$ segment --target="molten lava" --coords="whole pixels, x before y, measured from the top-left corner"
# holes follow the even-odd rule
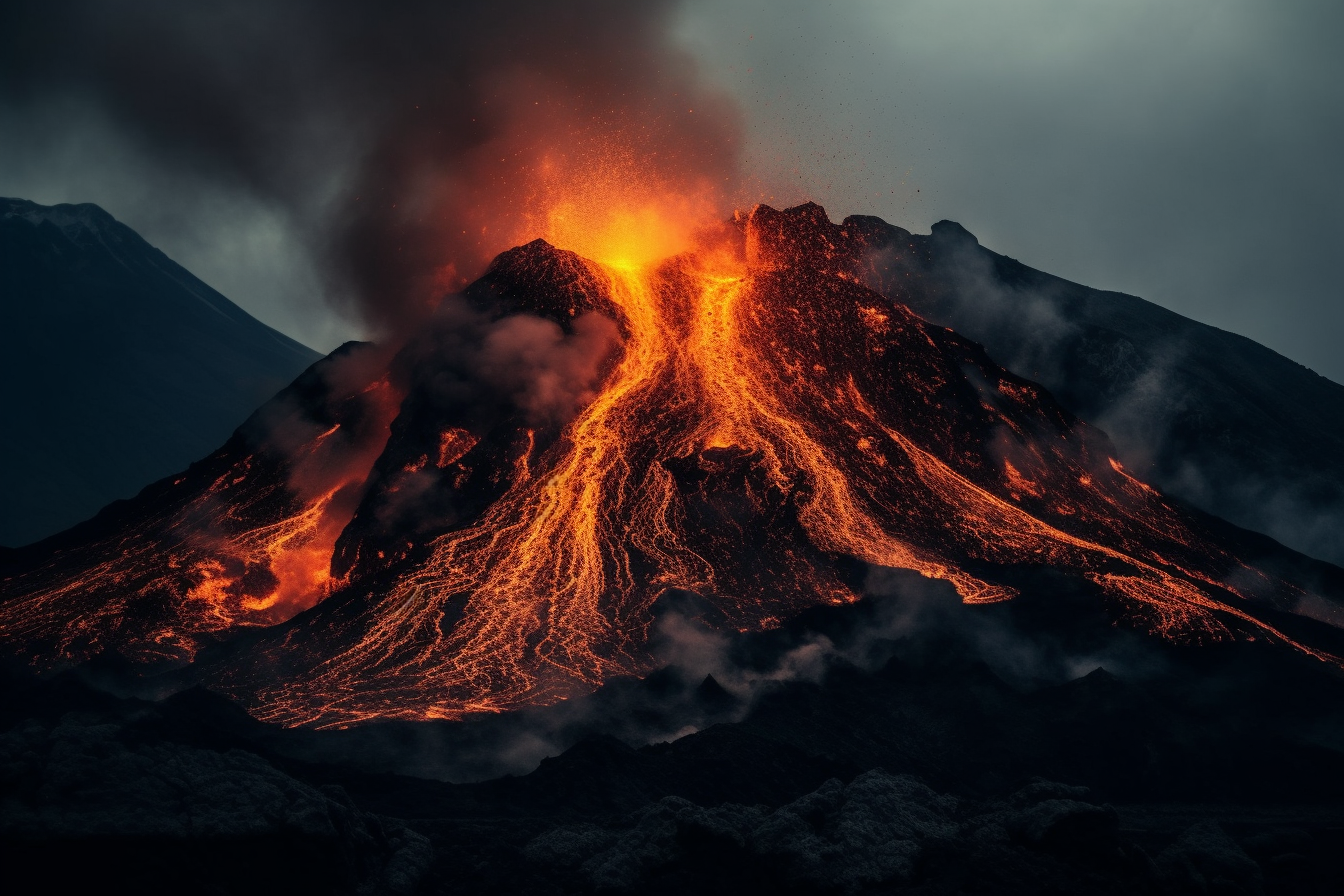
[[[576,228],[574,207],[556,206],[547,226],[556,243],[571,233],[587,258],[538,242],[505,253],[467,296],[494,321],[521,313],[545,318],[575,339],[587,314],[607,314],[621,329],[619,350],[595,361],[601,388],[571,419],[540,425],[517,407],[449,414],[444,397],[451,358],[408,344],[382,388],[404,396],[390,429],[377,412],[375,447],[283,517],[202,548],[180,534],[165,553],[163,533],[215,531],[254,516],[213,484],[152,530],[125,528],[119,542],[141,553],[99,564],[111,541],[63,548],[5,582],[12,596],[0,609],[4,638],[44,664],[113,648],[134,659],[191,652],[201,633],[273,622],[333,596],[202,673],[206,680],[240,698],[256,716],[286,724],[345,725],[376,718],[448,718],[564,699],[617,675],[647,672],[654,605],[670,589],[697,591],[743,631],[771,626],[810,606],[858,599],[855,563],[902,568],[947,581],[969,604],[1011,599],[1025,570],[1049,568],[1091,583],[1126,619],[1174,640],[1202,643],[1239,636],[1268,637],[1334,663],[1337,658],[1284,632],[1274,621],[1308,594],[1302,586],[1246,565],[1200,522],[1124,471],[1103,435],[1073,418],[1038,387],[999,368],[976,346],[860,285],[852,272],[859,241],[813,205],[780,213],[762,206],[724,231],[663,228],[666,207],[634,204],[635,213]],[[149,552],[178,565],[185,588],[121,572],[144,567]],[[440,515],[389,515],[403,501],[408,476],[418,477],[417,506]],[[283,455],[290,471],[338,428]],[[269,570],[268,589],[248,590],[247,570]],[[159,620],[156,628],[122,626],[122,616]],[[206,499],[216,508],[203,530],[194,521]],[[59,569],[82,565],[79,577],[59,582]],[[101,595],[94,614],[71,613]]]
[[[238,628],[274,625],[321,601],[343,582],[331,574],[331,552],[358,504],[363,483],[386,438],[397,400],[381,371],[366,382],[371,351],[355,349],[322,360],[245,424],[224,448],[180,476],[152,485],[133,501],[116,503],[85,524],[48,540],[22,575],[6,577],[0,627],[6,639],[40,645],[41,663],[77,662],[110,650],[136,662],[190,660],[201,646]],[[331,388],[332,408],[303,408],[295,392]]]

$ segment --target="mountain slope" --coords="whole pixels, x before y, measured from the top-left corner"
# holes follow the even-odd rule
[[[559,702],[621,676],[648,673],[656,618],[692,591],[701,616],[723,631],[767,630],[811,607],[856,602],[881,568],[911,569],[967,605],[1036,597],[1060,607],[1072,588],[1116,622],[1186,645],[1264,639],[1339,664],[1344,574],[1165,498],[1124,469],[1106,436],[1063,409],[1044,389],[997,366],[980,347],[856,282],[847,236],[814,204],[781,212],[760,206],[712,246],[644,268],[588,260],[540,241],[504,253],[466,295],[448,301],[393,358],[365,346],[334,353],[253,416],[220,451],[79,528],[12,556],[3,571],[0,638],[40,669],[112,654],[137,663],[196,663],[192,674],[237,698],[257,716],[287,724],[346,725],[377,718],[446,718]]]
[[[0,545],[23,545],[70,526],[215,449],[253,411],[320,356],[315,352],[262,324],[175,263],[100,208],[90,204],[45,207],[24,200],[0,198],[0,376],[10,386],[3,414],[5,437],[0,440]]]
[[[935,225],[930,236],[915,235],[874,218],[853,216],[844,227],[871,248],[862,265],[865,281],[932,322],[943,324],[983,344],[993,358],[1017,374],[1042,383],[1069,409],[1111,435],[1125,464],[1162,489],[1241,526],[1263,532],[1300,551],[1342,565],[1344,559],[1344,387],[1250,340],[1188,319],[1137,297],[1092,289],[1046,274],[986,249],[960,225],[945,221]]]

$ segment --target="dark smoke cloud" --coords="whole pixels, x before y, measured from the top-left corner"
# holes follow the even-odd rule
[[[394,376],[408,392],[413,390],[433,406],[434,420],[450,420],[481,435],[505,414],[520,411],[527,426],[560,429],[593,399],[622,345],[619,327],[611,318],[589,311],[569,322],[569,334],[552,320],[522,313],[497,319],[475,308],[462,296],[447,296],[419,334],[404,347],[395,364]]]
[[[544,179],[599,162],[615,145],[642,170],[679,186],[694,180],[721,184],[731,177],[736,162],[737,118],[729,103],[697,82],[691,60],[671,47],[667,34],[672,1],[575,0],[562,4],[539,2],[369,2],[297,0],[200,4],[154,0],[132,4],[86,0],[72,3],[8,2],[0,13],[0,104],[13,122],[67,102],[72,110],[90,110],[161,164],[229,191],[249,193],[283,209],[331,277],[330,289],[346,309],[383,332],[419,319],[443,292],[474,276],[492,255],[513,243]]]
[[[572,322],[573,335],[567,336],[558,324],[546,319],[524,315],[509,317],[496,322],[486,336],[481,347],[479,375],[501,385],[511,396],[530,424],[537,427],[567,422],[596,397],[603,373],[620,344],[619,328],[610,318],[589,311]]]

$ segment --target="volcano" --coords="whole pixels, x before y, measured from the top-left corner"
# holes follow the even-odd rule
[[[591,259],[538,241],[507,251],[397,350],[351,343],[319,362],[250,418],[218,452],[73,529],[6,557],[0,634],[8,650],[44,671],[115,655],[149,673],[190,665],[190,676],[238,700],[256,717],[290,726],[341,727],[375,719],[449,719],[556,702],[654,667],[649,638],[660,603],[692,592],[713,624],[740,632],[772,628],[810,607],[856,602],[873,570],[902,569],[945,583],[967,604],[1004,602],[1063,578],[1088,591],[1117,624],[1183,644],[1265,639],[1337,667],[1343,663],[1344,580],[1339,571],[1168,498],[1126,470],[1106,435],[1066,411],[1044,388],[997,365],[981,347],[864,285],[872,218],[833,224],[818,205],[780,211],[762,205],[702,237],[694,250],[656,262],[619,256]]]

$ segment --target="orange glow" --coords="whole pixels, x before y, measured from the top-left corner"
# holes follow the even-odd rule
[[[294,449],[284,514],[250,515],[249,462],[236,462],[161,527],[178,538],[169,557],[134,530],[123,535],[132,561],[105,552],[87,575],[5,605],[4,634],[12,640],[52,638],[73,658],[101,639],[138,658],[190,657],[201,633],[283,620],[344,586],[358,612],[308,615],[210,683],[243,699],[256,716],[288,725],[344,726],[373,719],[447,719],[561,700],[619,675],[647,673],[654,602],[669,588],[697,591],[740,631],[770,627],[812,605],[853,601],[860,595],[835,571],[842,557],[944,580],[970,605],[1014,598],[1005,570],[1048,567],[1091,581],[1124,617],[1173,641],[1199,643],[1238,637],[1268,637],[1337,663],[1259,618],[1252,596],[1291,601],[1291,587],[1240,563],[1178,508],[1120,467],[1101,436],[1063,414],[1032,385],[1010,382],[976,348],[861,286],[824,252],[792,257],[765,232],[775,211],[761,208],[734,227],[713,227],[711,190],[661,182],[619,154],[605,166],[556,168],[536,204],[538,233],[575,252],[594,306],[616,309],[624,342],[594,397],[554,438],[517,424],[514,454],[488,468],[502,493],[473,517],[443,527],[400,568],[390,559],[377,576],[332,580],[330,559],[399,404],[385,380],[374,384],[381,438],[332,461],[341,427],[313,435]],[[461,483],[488,440],[443,419],[392,467]],[[172,595],[178,619],[129,633],[117,630],[121,616],[145,590]],[[108,598],[95,618],[61,610],[64,600],[95,587]],[[145,577],[151,562],[165,562],[170,571]],[[834,236],[809,244],[833,248]]]
[[[508,492],[471,525],[439,537],[428,560],[375,601],[310,675],[250,690],[256,715],[287,724],[341,726],[376,718],[451,718],[561,699],[617,675],[643,673],[652,604],[665,586],[711,594],[732,624],[745,630],[770,626],[811,604],[852,601],[859,596],[789,543],[776,544],[767,569],[744,579],[736,569],[746,548],[728,531],[706,531],[690,524],[695,502],[673,471],[690,462],[707,471],[740,458],[761,480],[746,497],[758,507],[791,506],[811,548],[949,581],[967,604],[1009,600],[1016,592],[966,571],[966,563],[1047,564],[1084,573],[1149,628],[1179,640],[1216,640],[1233,635],[1219,613],[1292,644],[1283,634],[1213,596],[1223,587],[1200,564],[1216,567],[1229,558],[1203,541],[1146,486],[1121,471],[1104,491],[1070,454],[1024,456],[1031,469],[1005,461],[996,491],[972,481],[901,432],[868,394],[887,385],[840,362],[880,354],[893,326],[915,326],[908,310],[876,308],[858,286],[846,285],[833,294],[797,295],[774,264],[754,269],[732,245],[698,243],[694,251],[656,266],[646,262],[693,235],[692,229],[659,218],[655,202],[627,215],[599,209],[593,226],[565,231],[593,257],[588,265],[621,315],[627,335],[622,356],[596,399],[578,415],[552,450],[518,467]],[[818,330],[827,320],[853,320],[870,341],[823,347]],[[1071,498],[1066,512],[1027,510],[1020,502],[1051,492]],[[1116,546],[1061,529],[1065,524],[1109,534]],[[1018,402],[1036,401],[1033,390],[1012,386],[1002,391]],[[445,631],[439,622],[463,599],[457,624]],[[1156,552],[1197,558],[1188,569]],[[553,221],[574,226],[563,204]]]
[[[435,464],[438,468],[443,469],[456,462],[476,444],[477,438],[466,430],[458,428],[452,428],[440,434],[437,458]]]
[[[87,547],[75,556],[58,555],[20,581],[6,583],[11,600],[0,609],[0,634],[10,640],[39,636],[55,645],[43,662],[80,661],[105,649],[114,649],[135,661],[190,660],[202,644],[235,628],[275,625],[318,603],[344,582],[330,575],[335,543],[356,509],[360,487],[383,445],[398,402],[386,380],[373,383],[359,396],[373,412],[375,437],[365,442],[344,440],[337,425],[305,436],[293,448],[286,479],[278,482],[260,472],[255,457],[244,455],[218,473],[207,486],[168,511]],[[163,615],[141,616],[143,605],[156,606]]]
[[[690,249],[699,229],[723,216],[721,196],[707,177],[669,176],[656,159],[642,158],[636,150],[616,144],[607,144],[597,151],[561,157],[545,156],[533,173],[533,186],[527,212],[521,218],[520,242],[540,235],[550,244],[612,268],[643,268]]]

